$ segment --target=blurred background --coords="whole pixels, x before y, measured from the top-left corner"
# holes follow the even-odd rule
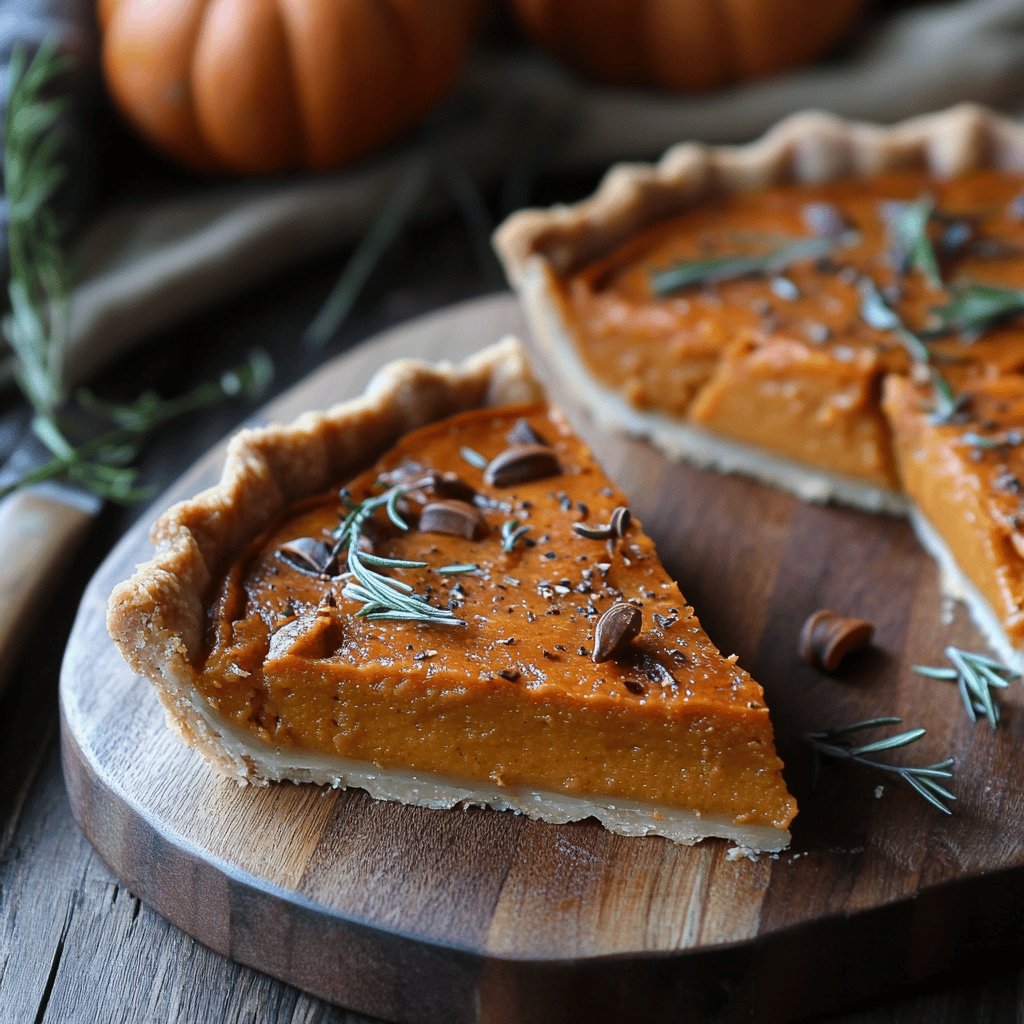
[[[677,141],[736,142],[754,138],[783,116],[810,107],[883,123],[969,99],[1014,112],[1024,103],[1024,3],[1013,0],[920,3],[879,0],[700,0],[685,4],[642,0],[452,0],[375,5],[353,0],[312,0],[304,7],[232,0],[104,0],[18,0],[1,6],[0,60],[49,40],[69,57],[69,67],[51,87],[73,101],[62,117],[64,181],[56,198],[75,280],[67,370],[79,382],[137,342],[272,279],[284,289],[284,273],[316,277],[305,341],[322,349],[353,315],[385,305],[390,318],[420,309],[424,284],[433,303],[503,286],[488,245],[491,227],[514,208],[584,196],[614,161],[654,158]],[[427,283],[401,262],[403,251],[423,252],[417,236],[449,221],[452,254],[432,249]],[[358,258],[329,304],[331,289],[353,251]]]

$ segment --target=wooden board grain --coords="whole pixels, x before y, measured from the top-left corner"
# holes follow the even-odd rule
[[[167,730],[152,690],[129,672],[104,631],[108,592],[150,551],[144,526],[130,532],[105,561],[85,595],[65,659],[60,687],[65,774],[75,818],[100,854],[128,887],[181,928],[216,950],[348,1007],[399,1022],[459,1022],[780,1019],[842,1004],[975,958],[1014,954],[1024,935],[1024,687],[1017,684],[1003,697],[1004,721],[998,730],[966,720],[954,687],[913,676],[910,665],[938,661],[946,643],[978,648],[981,640],[960,608],[945,614],[934,567],[903,522],[804,503],[748,481],[670,464],[645,444],[603,434],[599,424],[583,421],[580,428],[622,487],[719,647],[734,653],[765,687],[789,784],[801,805],[790,852],[732,861],[722,841],[690,848],[611,835],[591,821],[555,826],[485,810],[440,812],[375,802],[364,794],[285,784],[257,790],[223,782]],[[278,421],[357,393],[380,364],[396,356],[459,357],[521,326],[512,298],[496,295],[417,321],[336,360],[265,410]],[[955,753],[957,813],[943,818],[905,788],[850,766],[826,766],[814,790],[803,731],[893,713],[929,732],[905,757],[932,760]],[[834,678],[816,673],[796,657],[796,638],[805,615],[823,605],[875,621],[877,644]],[[157,505],[191,494],[215,479],[223,452],[207,454]]]

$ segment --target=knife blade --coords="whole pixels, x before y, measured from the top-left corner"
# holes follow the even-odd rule
[[[103,505],[101,497],[71,483],[48,481],[13,492],[0,501],[0,693],[4,688],[35,617],[45,610],[57,582],[84,539],[90,524]],[[0,472],[0,488],[48,461],[52,456],[29,428]]]

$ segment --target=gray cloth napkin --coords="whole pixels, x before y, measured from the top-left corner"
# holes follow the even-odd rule
[[[850,117],[886,122],[970,99],[1017,112],[1024,104],[1024,4],[1018,0],[965,0],[913,7],[880,21],[845,57],[831,63],[711,95],[680,97],[584,84],[541,55],[532,58],[481,56],[469,67],[455,99],[484,112],[478,118],[455,118],[434,143],[480,183],[491,184],[532,147],[544,151],[546,170],[602,166],[621,159],[651,158],[683,138],[719,142],[748,140],[785,115],[804,108],[826,109]],[[329,176],[217,186],[198,194],[111,211],[85,233],[74,258],[85,274],[73,303],[69,379],[81,380],[131,344],[298,261],[335,249],[359,236],[386,201],[414,151],[409,145]],[[493,116],[496,110],[540,123],[571,119],[556,141],[530,137],[529,123],[510,130],[507,116]]]

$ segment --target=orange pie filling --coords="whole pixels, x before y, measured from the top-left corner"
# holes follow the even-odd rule
[[[904,337],[868,307],[866,281],[908,330],[925,335],[933,360],[964,388],[995,376],[1024,373],[1024,337],[1012,317],[990,320],[983,332],[936,331],[936,310],[951,309],[963,281],[1004,288],[1024,288],[1024,178],[1000,171],[977,170],[942,181],[921,172],[902,171],[817,186],[787,185],[723,197],[659,224],[568,277],[549,281],[579,359],[594,380],[638,411],[659,414],[807,465],[883,488],[898,489],[899,481],[879,400],[885,375],[910,373],[916,360]],[[936,259],[935,268],[924,266],[916,243],[923,232]],[[737,272],[743,258],[752,258],[749,273]]]
[[[562,418],[542,405],[463,413],[409,434],[373,467],[344,487],[296,506],[245,551],[222,579],[208,613],[208,643],[198,688],[220,719],[270,750],[332,758],[493,787],[642,804],[657,817],[676,809],[726,825],[785,830],[796,810],[782,778],[762,689],[712,644],[620,494]],[[630,629],[610,632],[608,609],[621,606]],[[354,533],[350,525],[362,509],[365,517]]]
[[[786,185],[723,196],[663,221],[564,278],[544,267],[555,329],[535,319],[540,338],[581,390],[590,405],[612,409],[623,426],[699,462],[753,474],[815,501],[831,497],[867,508],[910,512],[926,545],[939,558],[952,592],[967,599],[976,618],[1004,658],[1024,659],[1024,545],[1019,474],[1024,468],[1024,176],[999,170],[975,170],[941,180],[924,172],[901,171],[816,185]]]

